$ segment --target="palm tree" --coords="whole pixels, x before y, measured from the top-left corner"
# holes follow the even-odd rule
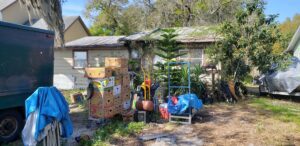
[[[44,19],[47,24],[48,24],[49,28],[55,32],[55,46],[58,46],[63,47],[64,45],[64,23],[62,17],[62,10],[61,5],[64,0],[19,0],[19,2],[27,8],[30,22],[31,20],[30,12],[32,12],[36,14],[40,17]]]

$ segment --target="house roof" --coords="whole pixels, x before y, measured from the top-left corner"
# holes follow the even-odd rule
[[[65,25],[65,31],[74,23],[75,23],[76,20],[79,20],[82,25],[87,33],[90,35],[90,33],[86,26],[83,22],[80,16],[63,16],[63,20]],[[49,29],[47,24],[43,18],[40,19],[35,23],[31,26],[33,27],[43,29],[47,29],[47,30]]]
[[[117,47],[124,46],[124,42],[120,42],[119,40],[125,36],[88,36],[69,42],[68,41],[65,45],[66,48],[87,48],[104,47]]]
[[[292,39],[289,44],[287,50],[286,48],[285,52],[292,52],[296,49],[298,42],[299,44],[300,38],[300,25],[297,30],[293,36]]]
[[[18,1],[16,0],[0,0],[0,11],[4,10],[6,8],[16,2]]]
[[[185,43],[210,42],[214,42],[220,37],[218,37],[216,32],[217,28],[217,26],[200,26],[198,27],[174,27],[175,31],[178,35],[178,36],[174,38],[179,42]],[[137,33],[126,37],[121,40],[126,41],[134,41],[153,40],[157,40],[162,38],[161,36],[163,33],[162,29],[154,29],[156,30],[141,32]]]

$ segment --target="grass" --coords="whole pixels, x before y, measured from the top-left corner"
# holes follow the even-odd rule
[[[260,108],[265,110],[270,111],[275,118],[280,120],[284,122],[291,122],[296,123],[299,127],[300,125],[300,105],[299,103],[295,103],[278,100],[273,99],[261,98],[253,98],[251,101],[250,105]]]
[[[110,142],[115,138],[119,138],[133,136],[136,134],[141,132],[145,126],[146,125],[142,122],[135,122],[125,123],[121,121],[113,121],[107,125],[98,129],[95,133],[95,134],[91,140],[83,141],[81,141],[80,145],[83,146],[103,146],[110,145]]]

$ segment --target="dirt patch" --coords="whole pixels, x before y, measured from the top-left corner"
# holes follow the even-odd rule
[[[145,133],[154,133],[153,130],[157,133],[168,133],[175,136],[177,145],[300,145],[300,138],[299,126],[290,122],[284,122],[274,119],[267,111],[263,111],[249,106],[247,102],[232,105],[224,104],[218,104],[210,106],[207,106],[195,116],[194,124],[190,125],[176,125],[171,127],[169,123],[163,124],[159,124],[153,129],[145,131]],[[145,145],[149,145],[162,144],[154,141],[145,142]]]
[[[292,122],[277,120],[270,111],[261,109],[251,105],[249,101],[245,101],[232,105],[223,103],[206,106],[200,112],[195,115],[192,125],[184,125],[168,123],[164,123],[160,124],[154,123],[147,124],[146,128],[139,134],[130,135],[129,137],[114,137],[110,142],[111,145],[141,145],[145,146],[178,145],[255,145],[300,145],[300,126]],[[97,127],[90,129],[86,128],[87,122],[87,111],[79,107],[71,109],[71,115],[74,125],[74,136],[81,133],[92,135],[97,128]],[[138,138],[143,135],[154,134],[163,134],[168,134],[168,136],[159,139],[142,142]],[[294,106],[295,103],[283,103],[285,104]],[[276,100],[274,104],[278,103]]]

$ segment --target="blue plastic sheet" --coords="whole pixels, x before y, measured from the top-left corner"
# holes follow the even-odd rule
[[[54,87],[40,87],[25,101],[26,113],[26,119],[32,113],[37,111],[38,113],[36,123],[36,130],[34,134],[34,137],[37,141],[39,134],[44,130],[45,126],[51,123],[55,120],[61,123],[62,132],[61,135],[63,137],[69,137],[72,135],[73,131],[72,123],[69,116],[69,107],[64,97],[60,92],[59,90]]]
[[[180,95],[178,98],[178,103],[175,105],[169,98],[168,105],[168,112],[172,114],[181,114],[185,113],[185,112],[189,107],[193,108],[197,110],[200,110],[203,106],[201,99],[200,99],[195,95],[197,94],[183,94],[185,95]]]

